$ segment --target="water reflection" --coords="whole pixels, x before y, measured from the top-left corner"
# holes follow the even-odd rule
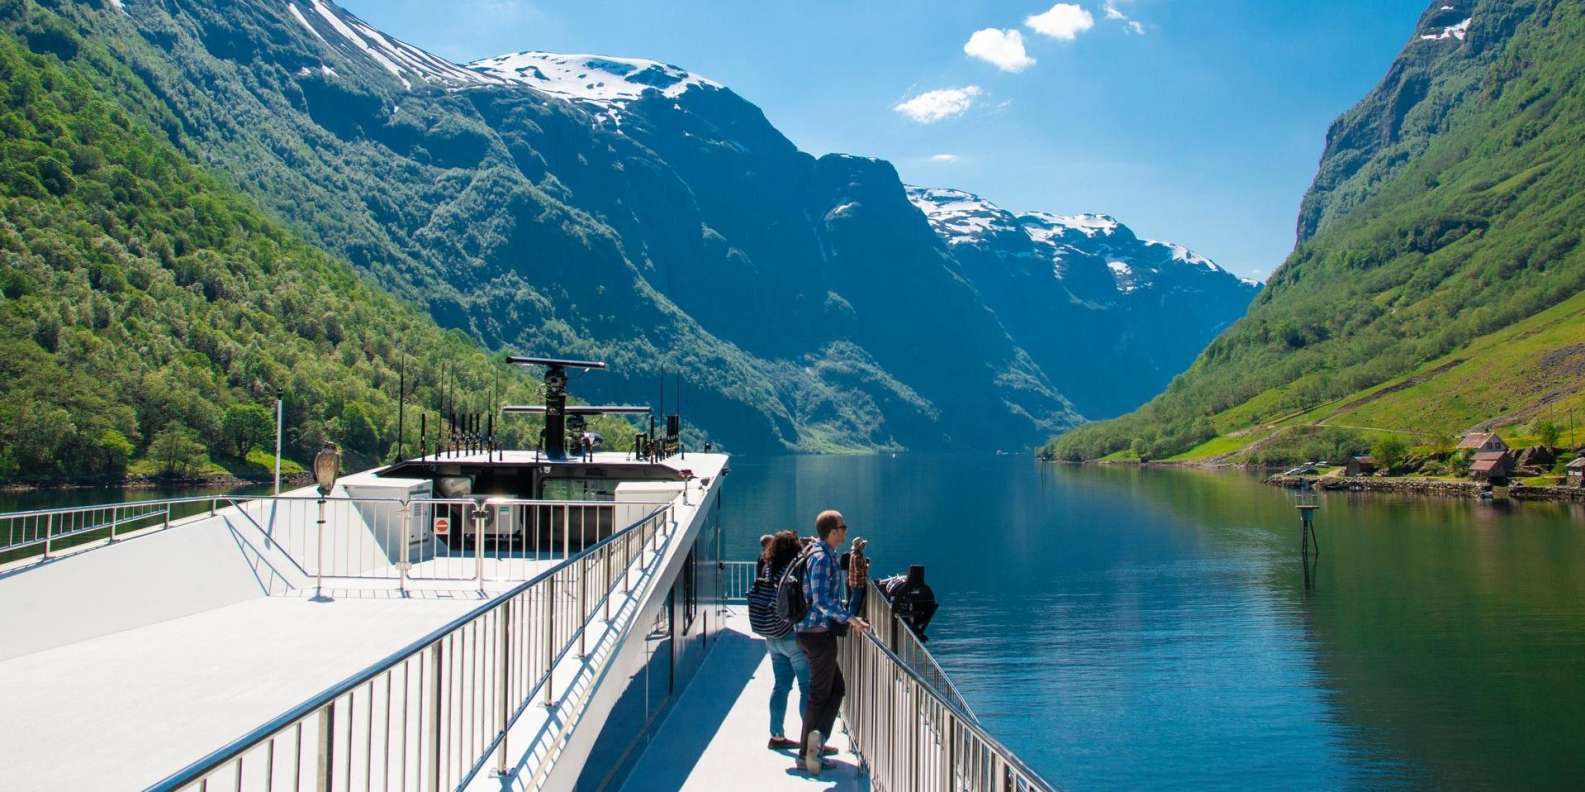
[[[1026,458],[906,457],[735,459],[725,512],[730,554],[748,558],[762,532],[789,526],[804,532],[820,508],[842,508],[855,532],[869,537],[877,572],[923,562],[944,606],[932,629],[934,649],[994,731],[1051,780],[1074,788],[1161,785],[1197,787],[1323,785],[1327,787],[1557,786],[1581,777],[1578,713],[1585,710],[1585,552],[1579,507],[1498,504],[1343,493],[1324,494],[1317,521],[1321,551],[1312,592],[1303,587],[1294,496],[1237,473],[1034,465]]]

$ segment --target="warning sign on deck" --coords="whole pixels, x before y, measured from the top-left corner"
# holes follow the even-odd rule
[[[449,529],[450,521],[448,517],[435,517],[433,523],[433,532],[437,535],[445,535],[449,534]]]

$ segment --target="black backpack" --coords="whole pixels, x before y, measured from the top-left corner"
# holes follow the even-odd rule
[[[785,628],[785,632],[772,637],[781,637],[792,632],[808,612],[808,604],[805,595],[805,580],[807,576],[808,562],[813,553],[818,551],[818,545],[811,545],[792,561],[782,573],[775,586],[774,616],[777,629]]]

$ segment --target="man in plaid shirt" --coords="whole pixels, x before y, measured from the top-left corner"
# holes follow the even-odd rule
[[[804,577],[804,595],[809,608],[796,627],[796,642],[810,661],[810,685],[808,703],[802,726],[801,750],[805,768],[810,774],[818,774],[823,767],[822,755],[825,737],[830,735],[845,689],[845,684],[837,664],[837,639],[831,627],[836,624],[847,624],[857,639],[869,626],[862,618],[849,613],[840,595],[835,547],[844,544],[847,528],[840,512],[828,510],[817,516],[816,523],[817,538],[808,550],[807,568]]]

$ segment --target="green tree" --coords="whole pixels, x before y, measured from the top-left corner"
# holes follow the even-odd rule
[[[190,476],[208,461],[205,448],[191,429],[180,425],[171,425],[154,436],[149,447],[149,456],[159,464],[159,473],[168,476]]]
[[[1550,421],[1543,420],[1534,425],[1532,429],[1539,439],[1542,445],[1549,448],[1557,446],[1562,433],[1560,427],[1556,424]]]
[[[235,450],[238,457],[246,457],[249,451],[268,441],[273,432],[273,415],[259,404],[245,403],[230,407],[225,413],[222,430],[227,441]]]
[[[1381,468],[1389,470],[1396,468],[1404,461],[1408,451],[1408,446],[1405,440],[1395,435],[1387,435],[1377,440],[1372,449],[1372,454]]]

